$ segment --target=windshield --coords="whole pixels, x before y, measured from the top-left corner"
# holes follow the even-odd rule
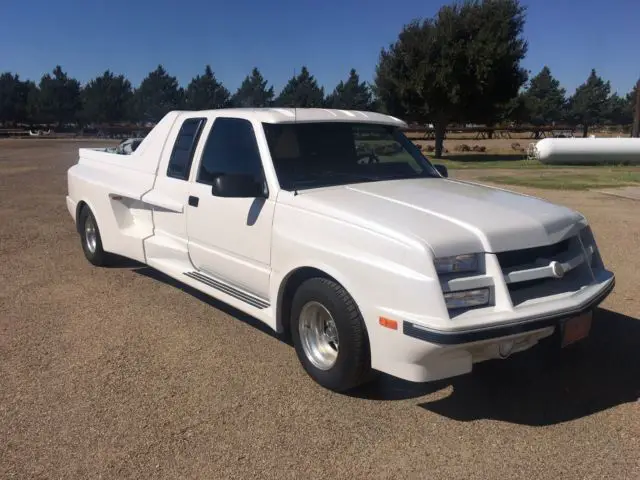
[[[326,186],[409,178],[439,178],[440,176],[432,165],[424,158],[416,146],[396,127],[364,123],[329,122],[323,123],[263,124],[264,129],[274,166],[281,188],[287,190],[296,190]]]

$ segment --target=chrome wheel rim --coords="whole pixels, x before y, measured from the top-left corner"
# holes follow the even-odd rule
[[[88,216],[85,221],[84,229],[85,231],[85,242],[86,246],[90,253],[95,253],[97,246],[97,233],[95,224],[93,220],[92,216]]]
[[[305,304],[302,309],[299,318],[299,330],[301,342],[305,355],[312,364],[319,369],[324,370],[329,370],[336,362],[339,350],[339,345],[338,332],[333,317],[326,307],[316,301],[312,301]]]

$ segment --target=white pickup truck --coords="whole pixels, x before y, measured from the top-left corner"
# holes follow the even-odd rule
[[[379,371],[413,382],[433,381],[470,372],[474,363],[506,356],[529,348],[552,334],[560,347],[588,336],[593,308],[613,290],[615,276],[605,268],[587,220],[579,213],[534,197],[448,178],[445,167],[431,164],[402,132],[404,121],[378,113],[340,110],[275,108],[169,112],[129,156],[81,147],[78,162],[69,169],[67,207],[77,226],[85,256],[95,266],[105,265],[117,256],[135,259],[257,318],[284,335],[290,335],[303,368],[319,385],[341,392],[369,380]]]

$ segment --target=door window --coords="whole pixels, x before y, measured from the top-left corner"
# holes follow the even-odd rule
[[[196,182],[212,185],[215,176],[230,174],[246,174],[251,175],[258,181],[263,181],[264,178],[260,154],[252,124],[248,120],[236,118],[216,118],[204,148]]]

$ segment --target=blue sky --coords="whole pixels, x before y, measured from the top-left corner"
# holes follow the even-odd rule
[[[70,74],[84,83],[107,69],[124,74],[136,85],[160,62],[184,86],[209,63],[220,80],[233,92],[254,66],[258,67],[277,92],[301,65],[307,65],[310,71],[328,91],[346,77],[350,68],[356,68],[363,80],[372,81],[379,50],[395,40],[403,25],[414,18],[433,16],[444,2],[425,0],[317,0],[313,1],[257,0],[192,0],[188,1],[148,0],[31,0],[24,2],[5,0],[0,11],[0,71],[12,71],[36,81],[58,63]],[[640,0],[529,0],[525,35],[529,43],[529,52],[523,66],[537,73],[546,63],[570,95],[594,67],[621,94],[628,93],[640,76]]]

